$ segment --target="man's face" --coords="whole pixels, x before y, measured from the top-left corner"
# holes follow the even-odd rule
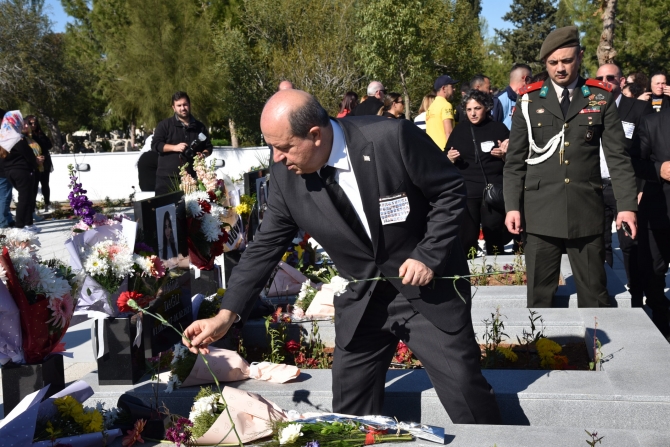
[[[445,93],[445,97],[447,100],[451,100],[453,97],[454,91],[454,87],[452,84],[448,84],[442,87],[442,88]]]
[[[651,90],[654,95],[659,96],[663,95],[664,89],[666,86],[666,75],[657,75],[652,77],[651,82]]]
[[[622,79],[625,83],[625,79],[619,76],[619,70],[613,65],[607,64],[602,66],[597,70],[596,77],[597,80],[607,82],[613,84],[613,88],[612,92],[616,98],[621,92],[621,83]]]
[[[185,98],[180,99],[180,100],[173,102],[172,107],[176,115],[183,119],[187,119],[190,115],[190,102]]]
[[[574,81],[577,77],[583,53],[579,47],[571,47],[558,49],[548,56],[545,63],[547,71],[553,82],[562,87],[566,87]]]
[[[486,78],[485,77],[484,81],[477,86],[477,90],[478,90],[485,93],[490,93],[490,79]]]
[[[262,132],[266,142],[273,146],[273,161],[276,163],[283,163],[291,171],[297,175],[308,174],[318,171],[324,165],[327,159],[323,159],[321,148],[323,144],[321,127],[313,127],[305,139],[292,135],[287,117],[279,122],[275,121],[264,126],[262,125]]]
[[[375,97],[381,101],[383,101],[384,100],[386,91],[384,86],[381,86],[379,90],[375,93]]]

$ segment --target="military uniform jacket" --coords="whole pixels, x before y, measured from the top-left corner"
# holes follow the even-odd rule
[[[580,77],[574,91],[565,120],[551,79],[526,86],[520,93],[514,114],[504,173],[504,192],[506,211],[522,211],[525,222],[524,229],[527,233],[570,239],[595,235],[604,232],[604,211],[599,151],[601,139],[619,211],[637,211],[635,180],[630,158],[625,149],[625,137],[610,85],[606,83],[592,80],[587,81]],[[524,93],[528,93],[528,114],[533,141],[541,148],[564,129],[564,135],[554,153],[544,161],[536,164],[528,164],[530,142],[527,122],[521,110]],[[550,151],[544,154],[532,153],[530,160],[548,155]]]

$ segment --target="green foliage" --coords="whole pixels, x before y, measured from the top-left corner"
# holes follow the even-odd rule
[[[503,16],[503,20],[511,22],[515,25],[515,29],[509,30],[495,30],[502,43],[505,52],[516,62],[524,62],[530,64],[534,72],[543,70],[541,63],[538,60],[539,54],[542,44],[546,37],[555,27],[557,9],[551,0],[514,0],[508,13]]]
[[[213,146],[230,146],[230,141],[226,139],[211,139]]]
[[[171,368],[173,374],[177,376],[182,383],[192,371],[197,359],[198,355],[190,352],[185,352],[183,357],[179,358]]]
[[[504,324],[499,305],[496,309],[495,313],[491,313],[491,319],[487,319],[483,320],[485,327],[485,332],[483,336],[483,340],[485,345],[484,361],[483,368],[491,368],[495,367],[499,354],[498,348],[502,341],[503,337],[509,337],[504,331]]]
[[[265,318],[265,322],[266,334],[269,338],[270,352],[263,355],[265,361],[268,361],[274,363],[283,363],[285,358],[284,353],[285,352],[284,347],[286,343],[286,334],[287,326],[285,322],[279,318],[275,323],[275,315],[271,315],[266,317]]]
[[[531,345],[536,343],[541,338],[545,337],[544,333],[545,329],[543,318],[539,313],[530,309],[529,308],[530,332],[523,328],[522,332],[522,336],[521,340],[517,335],[517,342],[526,349],[527,355],[528,367],[530,364],[531,357],[530,352]],[[536,332],[537,328],[536,324],[538,321],[541,326],[541,330]]]

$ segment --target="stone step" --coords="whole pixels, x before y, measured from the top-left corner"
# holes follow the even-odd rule
[[[598,336],[607,360],[602,371],[547,371],[485,370],[484,375],[494,389],[506,424],[546,427],[571,427],[637,430],[656,430],[670,418],[670,383],[667,379],[667,371],[670,367],[670,346],[641,309],[546,309],[545,320],[547,326],[571,339],[581,326],[581,336],[590,343],[593,334],[594,316],[598,318]],[[386,394],[384,413],[408,421],[420,421],[429,425],[450,426],[451,422],[440,402],[424,370],[390,370],[387,375]],[[299,411],[331,411],[331,372],[327,370],[304,370],[297,381],[280,385],[251,380],[227,385],[258,393],[282,407]],[[96,393],[93,398],[113,406],[124,391],[150,401],[154,395],[150,383],[144,382],[135,387],[98,386],[96,374],[92,373],[84,379],[93,386]],[[167,405],[173,413],[186,414],[199,387],[183,388],[169,394],[163,393],[164,385],[159,385],[159,403]],[[509,316],[506,332],[520,326],[525,317],[520,313]]]

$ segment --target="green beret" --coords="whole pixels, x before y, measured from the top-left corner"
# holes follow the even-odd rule
[[[574,26],[566,26],[568,27],[557,28],[548,35],[543,43],[540,51],[539,60],[542,61],[553,52],[558,49],[579,46],[580,44],[578,27]]]

